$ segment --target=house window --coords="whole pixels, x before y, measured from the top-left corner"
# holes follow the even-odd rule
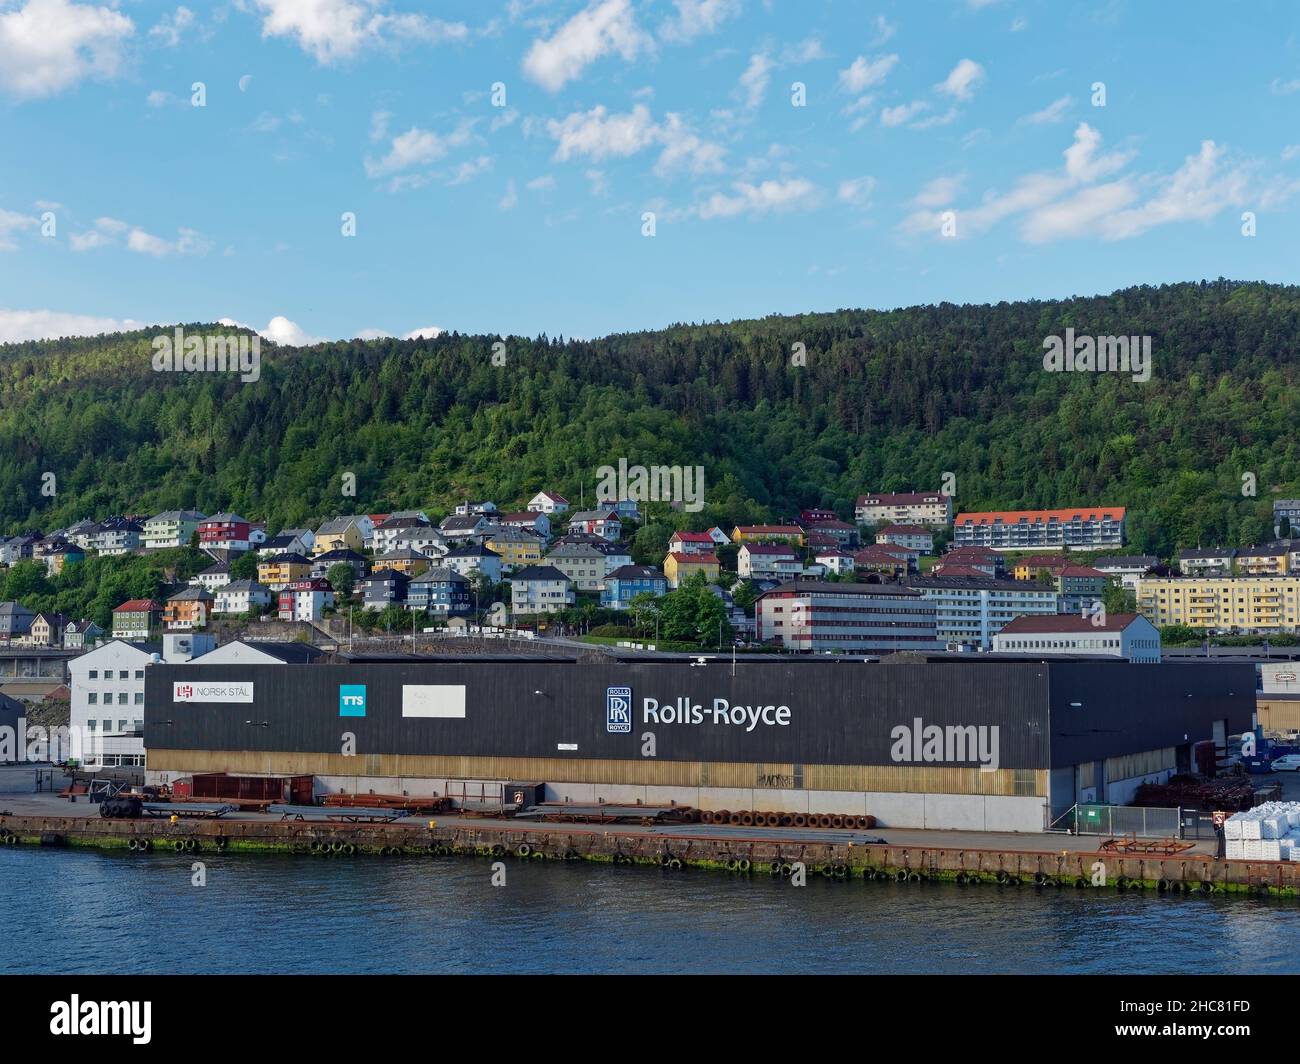
[[[144,701],[144,697],[143,692],[136,692],[134,698],[134,704],[139,705],[143,705]]]
[[[118,695],[118,705],[126,705],[128,702],[128,696],[126,692],[120,692]]]
[[[89,670],[88,675],[88,679],[98,679],[98,670]]]
[[[95,692],[89,692],[88,695],[88,705],[98,705],[98,694]]]

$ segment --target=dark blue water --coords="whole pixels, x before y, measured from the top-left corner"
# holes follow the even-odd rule
[[[492,887],[489,862],[469,859],[328,859],[271,855],[206,855],[207,886],[191,886],[193,857],[21,848],[0,849],[0,973],[160,973],[733,972],[1000,973],[1295,972],[1300,969],[1300,901],[1185,897],[1066,890],[811,880],[803,889],[769,878],[507,860],[507,886]]]

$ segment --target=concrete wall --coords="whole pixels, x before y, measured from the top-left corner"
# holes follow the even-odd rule
[[[1138,787],[1144,783],[1158,784],[1167,782],[1174,773],[1172,768],[1127,779],[1106,781],[1106,803],[1113,805],[1126,805],[1132,802],[1136,794]]]
[[[592,804],[601,799],[608,803],[663,805],[674,803],[705,809],[838,813],[875,816],[880,827],[1039,833],[1044,830],[1047,805],[1045,798],[978,795],[790,790],[759,788],[713,788],[579,783],[547,784],[545,794],[548,801]],[[491,800],[506,781],[459,780],[352,776],[317,776],[317,793],[367,793],[423,795],[468,793],[472,798],[484,787]],[[163,774],[150,772],[151,783]]]

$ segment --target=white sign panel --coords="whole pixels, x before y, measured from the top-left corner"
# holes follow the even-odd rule
[[[466,689],[464,685],[402,685],[402,715],[406,718],[437,718],[446,719],[466,717]]]
[[[254,702],[254,684],[250,682],[173,682],[173,703],[245,703],[250,704]]]

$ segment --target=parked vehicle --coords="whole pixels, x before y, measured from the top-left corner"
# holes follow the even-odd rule
[[[1300,771],[1300,754],[1287,754],[1273,760],[1271,764],[1272,771],[1276,772],[1283,771],[1289,771],[1293,772]]]

